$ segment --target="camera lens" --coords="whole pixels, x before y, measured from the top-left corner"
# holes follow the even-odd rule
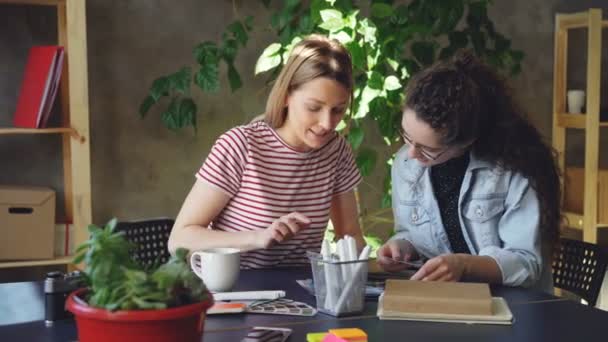
[[[58,271],[54,271],[46,274],[46,277],[54,279],[61,278],[63,277],[63,273]]]

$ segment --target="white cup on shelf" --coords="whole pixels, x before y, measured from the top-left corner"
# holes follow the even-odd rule
[[[585,91],[578,89],[574,89],[572,90],[568,90],[567,92],[568,112],[574,114],[580,114],[584,105],[585,101]]]
[[[223,292],[230,291],[233,287],[238,279],[240,268],[240,251],[235,248],[213,248],[208,250],[193,252],[190,258],[190,265],[194,273],[203,280],[207,288],[213,292]]]

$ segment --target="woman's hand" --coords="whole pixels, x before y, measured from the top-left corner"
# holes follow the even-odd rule
[[[418,255],[413,245],[408,240],[391,240],[378,249],[377,254],[377,262],[383,269],[389,272],[396,272],[404,270],[410,267],[406,264],[398,262],[401,261],[410,261],[418,258]]]
[[[268,228],[256,232],[256,244],[257,248],[268,248],[277,243],[289,240],[299,232],[300,230],[309,226],[311,222],[309,218],[297,212],[293,212],[276,219]]]
[[[467,268],[467,255],[461,254],[444,254],[428,260],[411,278],[411,280],[434,281],[460,281],[463,277]]]

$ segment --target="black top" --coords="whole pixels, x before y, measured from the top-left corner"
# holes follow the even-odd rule
[[[462,253],[471,254],[463,235],[458,213],[458,201],[461,187],[466,170],[469,163],[469,153],[464,153],[462,156],[451,159],[443,163],[431,167],[431,179],[434,193],[438,203],[444,227],[450,243],[451,247],[453,253]]]

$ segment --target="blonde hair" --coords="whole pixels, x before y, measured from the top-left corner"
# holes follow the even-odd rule
[[[267,101],[264,119],[272,128],[280,128],[284,123],[286,118],[287,110],[285,101],[290,93],[306,83],[320,77],[332,79],[344,86],[351,95],[351,102],[353,90],[352,65],[350,54],[342,44],[335,40],[322,35],[311,35],[297,44],[293,49],[287,62],[283,67],[272,88]]]

